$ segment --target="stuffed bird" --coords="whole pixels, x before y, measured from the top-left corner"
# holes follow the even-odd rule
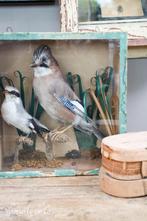
[[[4,91],[5,97],[5,98],[2,104],[1,109],[2,116],[6,123],[15,127],[21,131],[25,134],[28,135],[32,133],[36,133],[41,136],[43,132],[45,132],[49,133],[49,129],[42,124],[36,119],[29,114],[27,112],[24,108],[21,100],[19,91],[15,88],[11,86],[6,86]]]
[[[69,128],[73,126],[83,132],[90,134],[94,134],[98,139],[102,139],[103,135],[99,132],[97,127],[94,122],[90,119],[85,117],[84,109],[79,99],[75,93],[70,87],[66,81],[62,72],[56,60],[52,54],[51,49],[46,45],[42,45],[35,50],[33,56],[31,67],[33,68],[34,72],[33,85],[35,93],[38,98],[40,103],[49,116],[54,119],[59,121],[59,122],[63,123],[68,126],[63,128],[59,130],[54,130],[57,135],[64,132]]]
[[[47,134],[50,132],[48,128],[42,124],[36,119],[29,114],[27,112],[24,108],[20,96],[20,92],[14,87],[10,86],[6,86],[4,91],[5,97],[1,107],[1,112],[2,116],[6,123],[13,126],[18,129],[25,134],[25,137],[28,137],[31,133],[35,133],[44,138],[44,133]],[[19,139],[21,140],[20,142],[23,140]]]

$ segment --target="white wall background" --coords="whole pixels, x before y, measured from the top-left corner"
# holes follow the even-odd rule
[[[10,29],[10,26],[14,33],[18,31],[23,32],[39,32],[56,31],[60,31],[60,10],[58,5],[41,5],[29,6],[25,6],[21,5],[23,6],[0,6],[0,32],[4,32]]]
[[[147,130],[147,59],[129,59],[128,62],[128,100],[127,104],[128,118],[128,131],[132,131]]]

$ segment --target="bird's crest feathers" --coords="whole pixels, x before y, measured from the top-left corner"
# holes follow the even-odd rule
[[[51,56],[51,48],[50,50],[49,46],[45,45],[42,45],[40,46],[34,51],[33,56],[34,59],[38,59],[39,58],[43,55],[47,56],[48,58],[50,54]]]

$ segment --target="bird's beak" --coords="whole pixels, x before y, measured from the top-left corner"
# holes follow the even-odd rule
[[[38,67],[38,65],[39,64],[33,63],[29,66],[32,68]]]
[[[29,67],[33,68],[37,67],[37,64],[33,63],[29,65],[31,66]]]

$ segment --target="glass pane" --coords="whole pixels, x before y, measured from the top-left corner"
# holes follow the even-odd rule
[[[104,137],[119,132],[119,98],[120,52],[119,40],[92,40],[75,40],[13,41],[0,41],[0,89],[2,93],[6,88],[5,95],[0,95],[1,109],[7,96],[10,95],[8,102],[10,102],[10,106],[7,110],[3,109],[0,117],[1,125],[0,129],[2,158],[2,166],[1,170],[5,171],[12,170],[38,170],[47,172],[52,174],[55,168],[69,169],[74,169],[82,174],[86,171],[96,169],[100,164],[100,143],[96,136],[100,132]],[[12,91],[12,93],[5,87],[9,85],[14,86],[20,91],[20,96],[27,112],[36,118],[45,126],[51,130],[55,130],[60,132],[59,126],[68,126],[71,122],[66,115],[62,115],[62,112],[53,117],[55,113],[65,108],[69,112],[79,117],[77,123],[74,123],[74,130],[69,129],[59,136],[59,140],[52,138],[52,146],[53,150],[50,149],[56,160],[47,160],[47,147],[44,138],[33,133],[26,137],[26,133],[16,129],[22,119],[22,110],[16,122],[16,126],[13,125],[15,118],[15,108],[13,109],[13,100],[19,101],[18,92]],[[45,111],[38,105],[39,99],[35,98],[32,89],[33,74],[43,74],[43,70],[49,66],[44,63],[39,63],[39,72],[36,72],[35,65],[33,70],[30,66],[32,58],[35,49],[42,45],[46,45],[50,47],[53,57],[58,61],[53,64],[54,73],[53,78],[49,79],[44,75],[39,81],[38,89],[43,77],[43,89],[45,89],[44,96],[49,101],[47,86],[54,78],[59,68],[63,74],[66,84],[62,87],[62,83],[59,78],[53,88],[53,92],[54,99],[49,102],[47,107],[53,107],[53,114],[47,113],[45,105],[41,103],[45,109]],[[67,95],[67,83],[78,97],[70,99]],[[73,111],[73,105],[65,106],[70,103],[63,102],[68,98],[71,102],[78,102],[77,99],[81,100]],[[54,107],[54,102],[57,102],[59,109]],[[82,114],[79,109],[83,105]],[[31,121],[30,127],[35,123]],[[16,161],[17,154],[18,152],[18,161]],[[24,141],[19,138],[23,136]],[[38,59],[38,53],[35,58]]]
[[[147,15],[147,0],[135,0],[131,2],[130,0],[78,0],[78,6],[79,22],[94,21],[116,20],[133,19],[138,19],[145,18]],[[131,7],[130,5],[131,3]]]

